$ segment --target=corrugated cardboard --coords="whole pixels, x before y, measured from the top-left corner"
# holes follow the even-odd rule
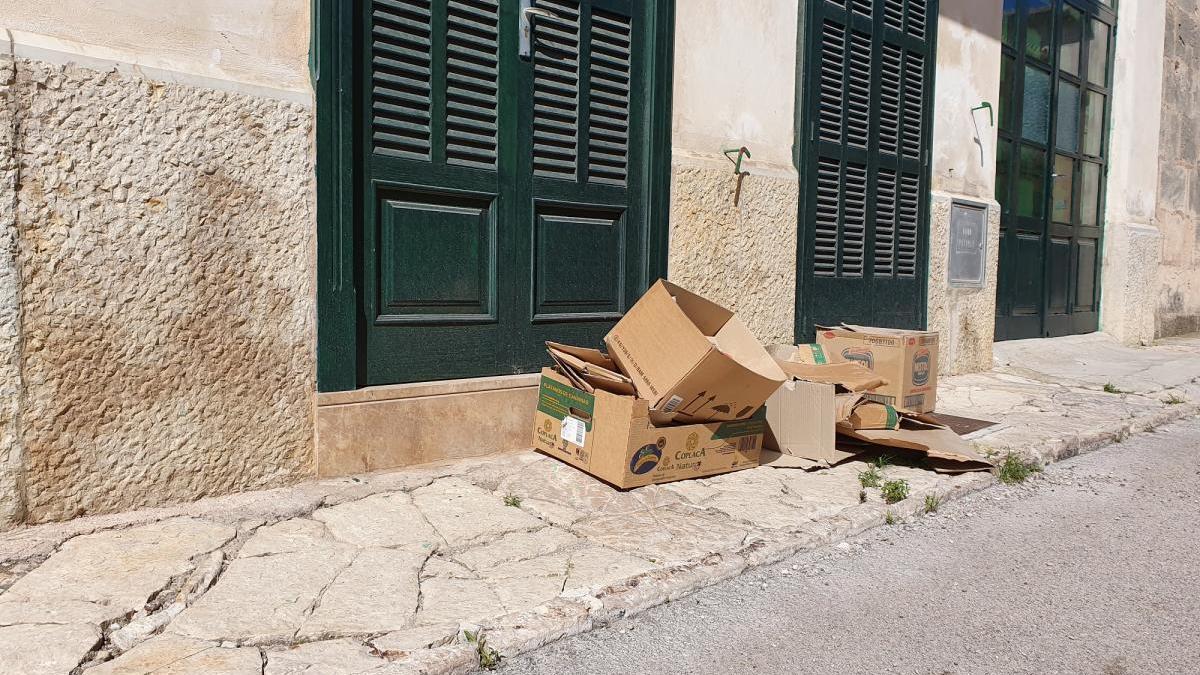
[[[831,360],[860,362],[888,382],[868,393],[869,398],[895,407],[901,410],[918,413],[930,412],[935,409],[938,365],[938,333],[844,325],[839,327],[817,327],[817,341],[824,349],[824,355]]]
[[[991,462],[974,451],[973,447],[952,430],[929,417],[921,415],[902,414],[899,426],[896,430],[855,430],[843,425],[838,426],[838,432],[853,438],[878,445],[915,451],[925,454],[936,471],[944,473],[959,473],[972,471],[991,470]]]
[[[592,394],[576,387],[566,376],[548,368],[543,369],[532,439],[535,448],[564,461],[619,488],[628,488],[717,474],[758,466],[766,423],[761,414],[747,420],[657,427],[651,422],[648,401],[632,396],[624,396],[598,389]]]
[[[787,377],[749,330],[729,310],[661,279],[630,309],[605,338],[610,355],[632,380],[638,396],[646,400],[659,421],[696,422],[745,419],[754,413]]]
[[[780,361],[779,365],[791,377],[767,400],[766,409],[768,427],[762,463],[778,467],[811,469],[831,466],[855,456],[859,452],[840,449],[837,445],[836,426],[851,417],[855,406],[863,403],[862,395],[854,393],[880,384],[882,380],[859,364],[847,363],[818,365]],[[815,353],[804,345],[799,348],[774,345],[768,349],[777,358],[791,359],[795,352]]]
[[[607,355],[598,350],[572,346],[551,342],[546,342],[547,351],[551,357],[560,367],[560,372],[569,377],[576,386],[591,394],[597,388],[623,395],[631,395],[635,393],[631,379],[617,371],[617,366]]]

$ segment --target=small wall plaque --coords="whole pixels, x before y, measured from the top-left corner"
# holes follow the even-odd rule
[[[954,200],[951,206],[950,223],[949,268],[949,283],[950,287],[981,288],[985,285],[987,249],[988,207],[983,204]]]

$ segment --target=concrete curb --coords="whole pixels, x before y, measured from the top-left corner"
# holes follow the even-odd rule
[[[831,545],[885,524],[888,511],[901,520],[923,512],[925,495],[937,494],[944,503],[985,489],[999,482],[992,473],[980,473],[948,490],[935,488],[915,491],[905,501],[889,506],[871,503],[847,508],[830,521],[830,526],[819,534],[782,534],[752,540],[736,551],[718,552],[693,561],[635,576],[589,595],[561,597],[535,609],[508,614],[482,624],[488,647],[506,659],[531,651],[562,638],[591,630],[680,598],[753,569],[774,564],[796,554]],[[1188,403],[1172,406],[1141,418],[1134,418],[1066,438],[1050,439],[1039,445],[1022,449],[1019,453],[1046,465],[1124,441],[1129,436],[1200,414],[1200,405]],[[479,669],[478,647],[463,643],[412,652],[399,664],[417,674],[440,675],[471,673]]]

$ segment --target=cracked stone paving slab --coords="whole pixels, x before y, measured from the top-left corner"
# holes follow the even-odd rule
[[[86,624],[26,624],[0,627],[0,672],[27,675],[61,675],[69,672],[78,665],[101,639],[101,632],[97,626]]]
[[[298,634],[299,638],[308,640],[357,634],[390,632],[406,628],[411,624],[417,608],[419,588],[419,575],[428,554],[417,551],[389,549],[363,549],[325,591],[313,612],[305,621]]]
[[[748,533],[748,528],[731,523],[727,518],[718,518],[697,510],[686,512],[675,507],[667,507],[651,511],[647,510],[615,515],[602,515],[586,519],[572,526],[575,533],[593,543],[662,564],[683,562],[715,552],[733,550],[739,547]]]
[[[412,672],[404,665],[390,662],[372,653],[371,648],[356,640],[341,639],[303,644],[286,650],[266,652],[267,663],[262,675],[389,675]]]
[[[506,507],[501,499],[479,487],[457,478],[445,478],[412,492],[413,501],[427,520],[451,548],[460,547],[482,538],[493,538],[511,531],[537,528],[545,525],[542,521],[515,507]]]
[[[227,648],[214,643],[166,634],[152,638],[115,659],[84,670],[85,675],[144,675],[150,672],[159,675],[262,675],[262,658],[258,649],[243,647]]]
[[[68,541],[44,563],[15,582],[0,598],[0,624],[52,622],[57,623],[103,623],[142,608],[150,598],[173,578],[192,569],[192,558],[218,549],[237,534],[233,528],[188,518],[177,518],[152,524],[76,537]]]
[[[321,594],[351,562],[357,551],[346,544],[319,543],[303,551],[234,559],[214,586],[193,605],[180,614],[167,628],[168,632],[198,639],[256,644],[289,641],[302,625]]]
[[[443,540],[413,503],[413,498],[404,492],[377,495],[332,507],[320,509],[313,513],[312,518],[325,524],[331,536],[340,541],[362,547],[403,547],[426,551],[431,551],[439,547]]]

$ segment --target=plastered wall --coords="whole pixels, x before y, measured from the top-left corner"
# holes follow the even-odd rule
[[[1200,110],[1195,106],[1200,97],[1200,4],[1195,0],[1168,0],[1165,4],[1165,24],[1162,93],[1163,98],[1159,161],[1156,174],[1159,180],[1158,201],[1156,207],[1157,224],[1162,234],[1160,275],[1153,301],[1157,311],[1155,334],[1160,337],[1200,331]]]
[[[939,368],[945,374],[975,372],[990,369],[992,363],[998,251],[999,206],[994,199],[996,129],[983,103],[997,106],[999,93],[1001,8],[1000,3],[980,3],[973,0],[941,0],[939,17],[932,150],[932,184],[929,251],[928,326],[941,334]],[[964,200],[988,207],[987,257],[985,282],[982,288],[952,288],[948,282],[951,206],[955,200]]]
[[[677,4],[673,109],[673,151],[669,274],[675,282],[733,308],[764,342],[792,342],[794,330],[798,180],[791,158],[794,128],[797,3],[793,0],[757,0],[748,4],[721,0],[688,0]],[[738,181],[733,166],[721,153],[722,149],[746,146],[752,155],[742,166],[751,174],[743,178],[739,204],[733,204]]]
[[[0,39],[5,39],[4,31],[25,48],[71,53],[79,63],[95,60],[113,61],[165,72],[285,91],[310,92],[307,66],[310,21],[309,0],[13,0],[0,0]]]
[[[1140,0],[1120,4],[1115,45],[1109,135],[1101,289],[1100,329],[1129,345],[1147,344],[1154,338],[1156,297],[1164,241],[1157,216],[1160,123],[1166,122],[1163,100],[1163,59],[1165,0]]]

